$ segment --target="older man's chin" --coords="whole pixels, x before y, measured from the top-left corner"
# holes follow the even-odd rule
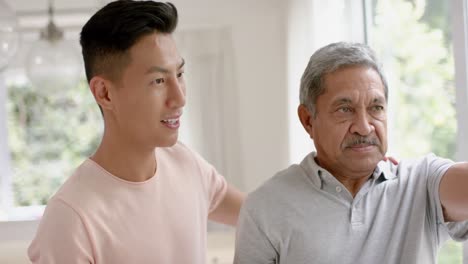
[[[384,154],[382,154],[383,151],[376,146],[371,150],[363,151],[358,151],[351,149],[347,149],[345,152],[345,158],[349,160],[349,163],[353,166],[357,167],[366,168],[370,170],[374,170],[378,163],[384,158]]]

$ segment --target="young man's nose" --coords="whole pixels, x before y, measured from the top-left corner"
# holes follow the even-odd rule
[[[180,79],[177,79],[170,82],[168,90],[167,106],[171,108],[180,108],[184,106],[185,104],[185,84],[184,82],[179,80]]]

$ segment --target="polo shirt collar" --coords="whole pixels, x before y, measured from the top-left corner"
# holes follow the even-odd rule
[[[300,165],[305,171],[314,185],[321,189],[322,189],[324,183],[332,181],[336,181],[336,179],[333,175],[323,168],[318,165],[315,160],[317,154],[314,150],[306,156],[300,164]],[[380,182],[396,178],[395,174],[391,172],[392,166],[396,166],[389,161],[380,161],[377,165],[371,178]]]

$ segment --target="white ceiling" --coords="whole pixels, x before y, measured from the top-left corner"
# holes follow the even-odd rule
[[[51,1],[55,9],[54,21],[57,26],[65,31],[65,37],[70,36],[75,39],[84,24],[100,7],[114,0],[4,0],[0,0],[8,5],[16,13],[18,20],[19,28],[22,33],[24,39],[30,39],[36,38],[40,31],[45,28],[49,21],[48,14],[48,6]],[[243,5],[249,6],[252,0],[161,0],[173,2],[179,8],[186,10],[192,10],[203,11],[205,7],[220,7],[226,5],[231,6],[236,2],[235,6]],[[283,0],[254,0],[259,1],[271,2],[275,6]]]
[[[18,12],[35,12],[33,11],[45,12],[49,4],[49,0],[0,0],[8,3],[11,8]],[[97,6],[101,6],[106,3],[111,1],[95,0],[78,0],[80,1],[72,0],[52,0],[52,4],[54,5],[57,10],[62,10],[85,9],[93,9],[97,7]]]
[[[99,8],[111,1],[107,0],[52,0],[55,13],[54,18],[55,23],[66,31],[75,31],[82,27],[89,17]],[[49,20],[48,13],[49,0],[0,0],[7,3],[8,6],[16,13],[20,30],[25,34],[36,33],[47,25]]]

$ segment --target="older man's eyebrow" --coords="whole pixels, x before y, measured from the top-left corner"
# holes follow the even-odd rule
[[[335,106],[347,104],[352,104],[352,100],[351,98],[343,97],[344,98],[339,98],[334,101],[333,104]]]
[[[384,104],[386,103],[386,99],[384,97],[378,96],[379,97],[375,97],[372,101],[372,103]]]
[[[146,74],[151,74],[157,72],[164,73],[168,73],[171,71],[167,69],[159,66],[152,66],[147,70]],[[182,60],[177,69],[179,70],[184,67],[185,63],[185,61],[182,57]]]

